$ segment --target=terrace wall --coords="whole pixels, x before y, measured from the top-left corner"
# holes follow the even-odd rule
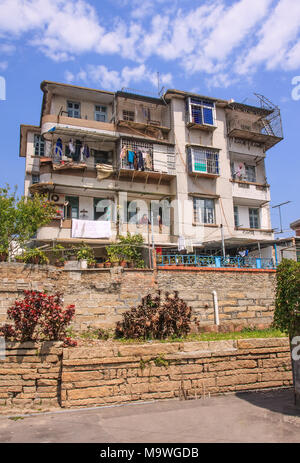
[[[194,269],[160,269],[156,271],[123,269],[63,270],[50,266],[40,266],[9,263],[0,263],[0,324],[7,320],[7,310],[17,298],[22,298],[23,290],[37,290],[63,293],[65,305],[74,303],[77,311],[73,327],[77,330],[83,330],[90,326],[94,327],[113,328],[123,312],[138,304],[142,297],[157,290],[170,291],[178,290],[180,295],[193,309],[193,314],[204,328],[214,330],[214,309],[212,291],[217,291],[221,329],[232,330],[251,325],[261,328],[269,326],[273,318],[276,271],[270,270],[210,269],[206,268]]]

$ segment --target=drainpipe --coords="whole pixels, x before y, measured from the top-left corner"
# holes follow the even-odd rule
[[[212,291],[214,307],[215,323],[218,327],[219,325],[219,311],[218,300],[217,293],[214,289],[214,291]]]

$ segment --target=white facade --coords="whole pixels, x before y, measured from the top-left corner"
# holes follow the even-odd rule
[[[153,211],[153,237],[156,246],[176,247],[179,237],[183,237],[199,248],[220,248],[222,233],[227,247],[243,246],[249,243],[273,239],[269,210],[270,190],[267,182],[264,161],[267,149],[281,139],[273,135],[260,133],[258,128],[264,112],[258,108],[247,107],[221,100],[170,90],[160,99],[128,94],[105,92],[43,81],[42,88],[44,95],[40,127],[32,126],[21,126],[20,155],[26,158],[25,169],[25,195],[40,192],[46,193],[58,206],[58,218],[38,231],[37,241],[48,243],[53,241],[72,242],[72,218],[84,220],[103,220],[103,214],[99,216],[96,206],[100,199],[109,200],[111,205],[105,210],[106,220],[112,220],[112,241],[116,240],[118,233],[133,232],[143,233],[146,242],[152,240],[152,231],[143,221],[144,216],[150,219],[150,203]],[[70,140],[89,147],[89,157],[81,155],[75,160],[68,152]],[[129,162],[129,152],[136,152],[135,166]],[[56,144],[59,139],[62,144],[62,153],[57,154]],[[142,167],[137,167],[138,157],[143,155]],[[91,243],[108,243],[104,238]],[[38,143],[38,137],[43,137],[42,145]],[[125,212],[129,203],[132,211]]]

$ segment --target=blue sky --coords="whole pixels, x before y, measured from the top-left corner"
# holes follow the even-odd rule
[[[299,134],[300,89],[296,86],[300,72],[300,0],[145,0],[17,0],[0,0],[0,75],[6,80],[6,101],[0,100],[0,136],[1,176],[0,184],[18,185],[20,195],[23,191],[24,160],[18,158],[19,144],[19,127],[21,123],[39,124],[42,95],[39,85],[42,80],[51,80],[110,90],[117,90],[126,87],[157,93],[157,72],[160,72],[160,86],[197,92],[211,96],[254,104],[254,92],[264,95],[281,108],[285,140],[267,152],[267,179],[271,185],[272,205],[289,200],[293,201],[282,209],[284,229],[288,228],[290,222],[300,218],[299,195],[299,181],[300,165],[298,140]],[[279,227],[278,210],[271,210],[272,227]]]

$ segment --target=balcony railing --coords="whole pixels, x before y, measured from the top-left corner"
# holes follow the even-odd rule
[[[243,257],[202,256],[198,255],[178,255],[166,254],[168,255],[157,256],[157,265],[160,267],[178,266],[193,267],[222,268],[258,269],[276,269],[273,259],[269,258]]]
[[[264,144],[268,148],[272,147],[283,138],[274,132],[273,128],[269,121],[265,119],[261,119],[255,122],[248,119],[233,118],[233,119],[228,120],[227,124],[228,130],[228,136],[232,137],[243,138],[252,141]]]

